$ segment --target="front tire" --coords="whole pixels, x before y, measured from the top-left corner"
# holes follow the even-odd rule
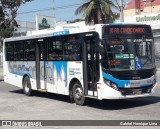
[[[85,98],[83,89],[80,83],[75,83],[73,86],[73,96],[74,100],[77,105],[81,105],[82,106],[86,104],[86,98]]]
[[[26,76],[23,81],[23,91],[26,96],[31,96],[33,94],[33,90],[31,88],[31,84],[30,80],[28,76]]]

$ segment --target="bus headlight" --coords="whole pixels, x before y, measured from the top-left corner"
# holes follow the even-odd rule
[[[153,83],[153,85],[154,87],[156,83],[156,79],[154,79],[152,83]]]
[[[111,87],[116,90],[118,90],[118,88],[117,84],[113,83],[111,83]]]
[[[105,79],[104,78],[104,83],[110,86],[110,81]]]
[[[118,85],[114,83],[113,82],[106,79],[104,79],[104,83],[111,87],[112,88],[116,90],[118,90]]]

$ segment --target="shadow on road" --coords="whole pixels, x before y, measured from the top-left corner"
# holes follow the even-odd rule
[[[62,95],[51,93],[43,93],[37,92],[34,94],[38,97],[42,97],[50,99],[52,99],[64,102],[69,103],[70,103],[70,97],[68,96]]]
[[[4,81],[4,79],[3,74],[2,76],[0,72],[0,82]]]
[[[12,93],[24,94],[22,89],[18,89],[20,90],[9,91]]]
[[[160,102],[160,97],[156,96],[149,96],[151,97],[138,98],[122,100],[102,100],[88,99],[88,102],[86,106],[94,108],[96,108],[104,110],[117,110],[133,108],[138,107],[154,104]],[[45,93],[35,92],[34,96],[36,97],[43,98],[53,99],[56,100],[68,103],[70,103],[70,98],[67,96],[61,95],[50,93]],[[9,91],[13,93],[23,94],[23,90],[15,90],[13,91]]]
[[[117,110],[126,109],[138,107],[144,106],[157,103],[160,102],[160,97],[156,97],[150,96],[152,97],[136,98],[132,99],[118,100],[103,100],[101,101],[90,99],[87,105],[87,106],[95,108],[97,108],[105,110]]]
[[[0,82],[5,81],[2,79],[0,79]]]
[[[68,103],[70,102],[70,100],[69,96],[55,94],[53,93],[43,93],[36,91],[34,91],[34,95],[32,95],[36,97],[45,98],[52,99],[65,102]],[[19,90],[9,91],[13,93],[24,94],[22,89]]]

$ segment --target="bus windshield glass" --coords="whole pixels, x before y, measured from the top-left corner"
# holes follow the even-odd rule
[[[138,34],[138,36],[134,35],[123,34],[114,34],[116,35],[112,35],[105,37],[103,37],[104,46],[105,50],[105,55],[103,60],[105,60],[105,62],[104,67],[110,70],[115,71],[137,70],[151,69],[154,68],[155,64],[154,66],[153,47],[153,38],[147,34]]]

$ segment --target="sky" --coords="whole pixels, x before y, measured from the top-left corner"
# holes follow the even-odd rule
[[[29,2],[21,6],[18,11],[17,20],[26,21],[35,21],[36,19],[36,14],[50,16],[54,16],[56,17],[56,21],[73,20],[82,16],[75,16],[74,12],[78,6],[80,6],[83,2],[85,0],[35,0],[31,2]],[[33,12],[31,11],[43,10],[45,9],[49,9],[45,11],[43,11]],[[53,10],[53,8],[54,7],[57,9]],[[27,12],[31,12],[33,13],[25,13]],[[66,6],[68,7],[65,7]]]
[[[22,21],[31,21],[35,22],[36,18],[36,14],[50,16],[55,16],[57,22],[60,21],[68,21],[73,20],[77,18],[81,18],[81,15],[76,16],[74,13],[77,7],[78,7],[87,0],[35,0],[31,2],[29,2],[21,6],[18,11],[17,18],[15,19]],[[52,8],[55,7],[55,10]],[[129,1],[131,0],[127,0],[125,1]],[[40,11],[37,11],[38,10]],[[36,12],[33,12],[34,11]]]

